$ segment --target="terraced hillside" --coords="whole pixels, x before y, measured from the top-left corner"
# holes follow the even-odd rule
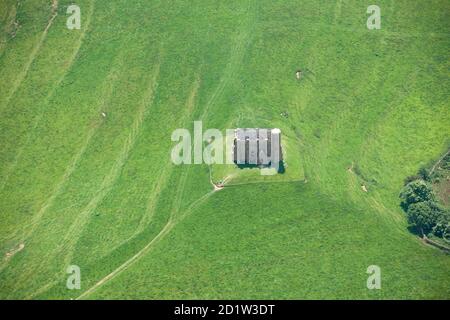
[[[445,253],[424,244],[409,231],[397,197],[405,177],[414,174],[420,166],[438,157],[448,148],[450,123],[449,100],[450,1],[376,0],[382,11],[382,29],[368,31],[366,9],[373,1],[286,0],[282,1],[250,0],[207,1],[115,0],[107,1],[75,0],[81,11],[81,30],[70,30],[66,27],[68,0],[0,0],[0,22],[0,299],[206,298],[335,298],[339,299],[450,298],[450,258]],[[239,184],[231,178],[222,190],[213,192],[208,165],[175,165],[170,161],[171,133],[178,128],[192,129],[194,120],[203,120],[203,128],[279,127],[289,143],[289,152],[298,153],[298,160],[291,162],[284,179],[267,179]],[[382,290],[367,290],[368,265],[379,265],[382,271]],[[67,290],[67,266],[76,264],[81,270],[81,290]],[[294,74],[299,68],[304,71],[299,81]],[[290,179],[291,170],[299,173]]]

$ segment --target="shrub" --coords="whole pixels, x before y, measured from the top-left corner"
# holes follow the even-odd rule
[[[416,203],[430,201],[435,202],[435,197],[432,188],[429,184],[422,180],[416,180],[407,184],[402,190],[400,194],[402,208],[406,211],[408,211],[409,206]]]
[[[450,170],[450,153],[448,153],[444,158],[442,162],[441,167],[442,168],[446,170]]]
[[[408,222],[412,225],[416,227],[422,234],[426,234],[430,232],[439,237],[444,237],[444,235],[448,234],[450,230],[448,228],[449,223],[450,219],[448,214],[442,206],[436,202],[432,201],[424,201],[410,204],[408,209],[406,213],[407,213]]]
[[[432,230],[432,231],[434,235],[445,239],[449,239],[450,237],[450,212],[448,211],[442,210],[440,214],[437,218],[437,220],[435,225]]]
[[[448,223],[438,223],[433,227],[432,231],[435,236],[440,237],[447,240],[447,242],[450,238],[450,224]]]
[[[414,203],[410,205],[407,211],[407,218],[409,223],[414,226],[420,231],[422,235],[427,233],[431,231],[436,222],[436,218],[432,209],[428,202],[417,202],[419,203]]]
[[[404,179],[404,185],[406,185],[413,181],[421,179],[422,178],[418,175],[412,175],[414,176],[410,176]]]
[[[428,171],[425,167],[421,167],[418,173],[418,174],[422,180],[429,181],[430,175],[429,169]]]

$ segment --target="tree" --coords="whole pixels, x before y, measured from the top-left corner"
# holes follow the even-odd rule
[[[422,236],[427,233],[432,229],[435,224],[435,218],[433,214],[433,210],[427,202],[416,202],[418,203],[413,203],[409,205],[407,212],[407,217],[410,224],[414,226],[420,231]]]
[[[448,224],[449,220],[445,210],[441,205],[436,202],[432,201],[425,201],[411,204],[407,210],[407,214],[408,222],[417,227],[421,231],[422,235],[433,231],[433,234],[437,235],[435,233],[435,228],[437,224],[441,224],[436,230],[440,234],[444,234],[446,231],[446,225]]]
[[[435,225],[432,230],[433,234],[438,237],[440,237],[446,239],[450,238],[450,211],[448,210],[442,210],[438,217]]]
[[[429,169],[428,171],[425,167],[421,167],[418,174],[423,180],[428,181],[429,181],[430,175]]]
[[[435,197],[433,191],[430,185],[426,182],[422,180],[416,180],[407,184],[402,190],[400,194],[402,208],[406,211],[408,211],[410,205],[422,202],[430,201],[435,202]]]
[[[417,175],[411,175],[413,176],[408,176],[408,177],[404,179],[404,185],[406,185],[413,181],[421,179],[421,176]]]
[[[432,231],[435,236],[445,239],[448,241],[450,240],[450,223],[441,223],[439,222],[434,226]]]

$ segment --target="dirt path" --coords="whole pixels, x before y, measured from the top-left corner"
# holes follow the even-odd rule
[[[440,164],[445,157],[450,154],[450,150],[449,150],[433,165],[432,169],[431,169],[429,174],[431,175],[439,164]]]
[[[17,253],[24,249],[25,246],[22,242],[20,245],[12,249],[5,254],[5,259],[7,260],[9,259]]]
[[[164,237],[164,235],[168,233],[173,227],[174,223],[170,218],[168,222],[164,227],[157,236],[156,236],[143,248],[139,251],[132,257],[126,261],[120,266],[112,272],[103,278],[99,281],[93,286],[80,295],[76,300],[82,299],[93,292],[98,288],[115,277],[135,262],[144,254],[157,242]]]
[[[57,12],[58,4],[58,0],[53,0],[52,5],[51,17],[48,22],[39,40],[32,50],[23,70],[19,73],[18,78],[12,85],[12,89],[10,93],[5,100],[4,107],[8,105],[11,99],[15,94],[18,89],[21,85],[23,81],[26,77],[30,69],[30,68],[38,54],[47,36],[48,32],[54,21],[58,13]]]
[[[9,10],[4,21],[3,27],[0,31],[1,32],[0,37],[0,58],[1,58],[3,54],[6,47],[7,40],[8,36],[12,34],[12,32],[16,32],[18,27],[19,27],[16,21],[17,13],[17,9],[20,4],[20,1],[18,1],[12,5]]]
[[[210,174],[210,180],[214,187],[214,189],[193,202],[188,208],[184,214],[182,214],[177,218],[177,214],[181,206],[182,198],[184,192],[187,176],[187,169],[180,180],[181,188],[179,188],[170,217],[167,223],[159,233],[145,246],[133,256],[82,294],[76,299],[81,299],[92,293],[98,288],[115,277],[137,261],[157,243],[169,233],[173,228],[177,224],[189,214],[195,208],[213,194],[217,189],[212,180]],[[242,59],[245,49],[250,41],[251,29],[255,19],[253,5],[257,2],[250,0],[248,11],[251,18],[245,23],[245,27],[242,31],[235,46],[232,51],[229,63],[225,72],[218,86],[208,101],[202,114],[200,120],[205,119],[210,109],[222,94],[235,73]]]
[[[149,108],[153,103],[154,93],[157,87],[157,81],[159,74],[159,65],[157,65],[150,80],[147,91],[138,110],[128,136],[115,162],[111,168],[109,173],[104,179],[97,193],[90,201],[78,216],[69,229],[63,241],[63,245],[59,248],[62,250],[69,253],[66,260],[70,260],[72,254],[72,250],[67,250],[74,247],[91,216],[91,215],[97,207],[111,190],[120,174],[121,171],[131,151],[135,144],[138,135],[141,129],[144,118]]]
[[[64,79],[72,65],[78,53],[81,46],[87,30],[89,29],[90,23],[93,15],[95,0],[92,0],[85,24],[71,57],[69,58],[67,67],[45,99],[48,102]],[[10,99],[14,96],[15,92],[25,78],[33,62],[46,38],[48,32],[54,21],[57,16],[58,0],[53,0],[52,5],[52,15],[37,45],[33,50],[23,73],[19,84],[13,89],[13,91],[7,99],[5,106],[8,105]],[[25,228],[31,227],[31,230],[26,232],[20,241],[24,241],[32,235],[36,226],[47,209],[52,203],[56,197],[57,193],[54,197],[54,191],[43,205],[37,214]],[[25,146],[29,144],[32,134],[29,130],[26,140],[17,153],[11,166],[7,169],[8,171],[0,186],[0,191],[2,191],[8,182],[11,175],[14,171],[25,150]],[[55,186],[56,193],[63,186],[66,178],[72,174],[70,167],[74,165],[73,160],[69,165],[64,174],[61,181]],[[34,121],[33,129],[36,128],[42,116],[43,111]],[[5,265],[1,265],[0,270],[7,266]],[[74,159],[77,159],[78,154],[76,154]]]
[[[249,2],[247,13],[248,11],[248,16],[247,21],[244,22],[244,25],[237,38],[235,44],[231,50],[230,58],[219,84],[209,100],[206,105],[203,115],[200,120],[204,119],[208,113],[209,109],[216,103],[216,101],[222,94],[236,73],[244,55],[246,49],[250,42],[252,33],[252,29],[256,19],[256,8],[253,8],[257,5],[257,1],[250,0]]]
[[[98,125],[94,125],[89,130],[83,143],[66,168],[63,175],[50,194],[36,215],[32,217],[31,222],[26,228],[31,228],[31,230],[27,232],[23,239],[23,242],[30,237],[39,223],[42,217],[58,196],[60,194],[68,180],[73,173],[86,150],[92,138],[95,134],[99,127]],[[110,99],[113,88],[113,84],[117,77],[118,68],[115,68],[109,73],[107,83],[108,83],[108,87],[101,101],[106,101]],[[93,12],[93,3],[91,3],[91,10],[86,22],[86,26],[81,37],[80,37],[77,46],[70,60],[69,65],[73,65],[72,64],[81,46],[85,32],[88,28]],[[48,101],[56,89],[63,80],[63,79],[67,73],[67,69],[60,80],[55,86],[53,91],[49,94]],[[99,106],[98,111],[104,109],[103,104]],[[21,151],[23,151],[25,143]],[[28,136],[31,137],[31,132]],[[120,62],[122,59],[118,59]]]
[[[81,299],[93,292],[102,285],[115,277],[123,271],[133,264],[147,252],[160,240],[167,234],[168,234],[176,224],[175,219],[181,205],[182,198],[186,185],[189,168],[183,171],[183,172],[178,185],[176,196],[174,200],[169,218],[167,223],[155,237],[140,250],[134,255],[113,271],[99,281],[93,286],[80,295],[77,300]]]
[[[52,205],[55,200],[60,194],[68,180],[75,170],[80,160],[84,154],[97,128],[98,127],[92,127],[88,133],[81,147],[72,159],[60,180],[55,187],[37,214],[32,217],[29,231],[24,238],[24,240],[28,239],[34,232],[44,214],[47,210]]]
[[[105,255],[107,255],[119,247],[130,241],[138,235],[145,230],[146,227],[150,224],[155,212],[156,205],[160,194],[167,184],[171,173],[173,168],[173,164],[169,161],[165,167],[161,171],[161,173],[149,193],[145,212],[141,218],[139,223],[136,229],[132,235],[125,240],[120,243],[109,250]],[[198,72],[189,95],[187,99],[187,111],[183,116],[182,123],[187,120],[187,118],[191,113],[194,107],[198,91],[200,84],[200,73]]]
[[[195,208],[212,195],[212,192],[210,192],[197,199],[180,217],[176,218],[172,215],[167,223],[159,233],[145,246],[133,256],[117,268],[112,272],[103,278],[75,299],[79,300],[84,298],[95,291],[98,288],[107,282],[111,280],[136,262],[145,254],[150,250],[161,240],[181,221],[192,212]]]
[[[155,69],[153,74],[149,81],[149,88],[146,95],[145,95],[131,127],[130,132],[121,150],[119,155],[96,193],[89,202],[78,215],[72,223],[60,244],[53,251],[49,251],[43,258],[40,264],[33,269],[33,272],[43,269],[45,264],[54,259],[60,254],[63,253],[65,257],[64,260],[67,265],[73,254],[73,250],[92,213],[110,191],[115,181],[118,176],[123,165],[128,157],[130,151],[134,145],[135,141],[140,129],[147,107],[152,103],[153,95],[156,85],[156,81],[159,74],[159,64]],[[110,73],[114,75],[121,70],[115,70]],[[67,178],[62,183],[63,186]],[[43,212],[39,215],[43,217]],[[24,272],[24,277],[28,276]]]
[[[82,30],[75,49],[69,59],[66,69],[48,94],[44,100],[47,104],[53,96],[57,89],[65,78],[68,72],[72,66],[84,40],[86,33],[89,28],[91,20],[93,15],[94,7],[95,0],[92,0],[89,13],[86,18],[86,21]],[[32,136],[32,133],[39,123],[43,115],[43,111],[34,119],[34,123],[31,130],[28,133],[26,139],[15,156],[13,162],[9,168],[5,178],[0,186],[0,192],[4,188],[14,170],[18,163],[21,158],[26,146],[28,145]],[[54,0],[52,7],[55,13],[47,26],[46,30],[44,31],[45,35],[42,41],[43,42],[39,45],[39,49],[44,41],[50,27],[57,15],[57,10],[58,2]],[[34,60],[34,59],[38,52],[36,52],[26,72],[27,74],[29,68]],[[14,94],[14,93],[7,100],[5,107]],[[25,74],[24,78],[27,76]]]

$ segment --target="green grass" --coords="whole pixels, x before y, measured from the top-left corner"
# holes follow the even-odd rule
[[[424,1],[378,1],[382,11],[382,30],[366,30],[367,3],[356,1],[186,1],[76,1],[82,11],[82,30],[69,30],[65,27],[67,0],[58,1],[58,13],[47,32],[43,33],[52,16],[51,1],[3,2],[0,18],[0,218],[0,299],[133,298],[275,298],[450,299],[450,258],[441,251],[425,245],[409,232],[397,198],[404,179],[444,152],[449,140],[449,2],[444,0]],[[175,166],[170,162],[171,132],[177,128],[193,128],[193,121],[201,119],[204,128],[277,127],[282,130],[289,155],[287,173],[271,178],[246,173],[219,192],[213,192],[207,165]],[[82,268],[82,290],[66,290],[66,267],[74,263]],[[366,289],[367,266],[374,264],[382,268],[382,290]],[[230,172],[230,168],[213,165],[213,178],[219,180]],[[9,34],[14,19],[22,25],[13,39]],[[301,81],[295,80],[296,69],[309,70]],[[8,259],[2,257],[22,244],[26,246]]]

